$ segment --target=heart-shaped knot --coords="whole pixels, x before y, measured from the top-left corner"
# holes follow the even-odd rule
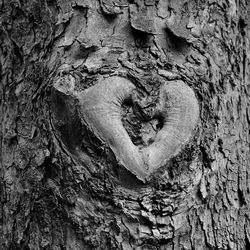
[[[160,100],[157,108],[160,115],[163,119],[163,125],[160,131],[156,135],[153,143],[146,147],[140,148],[133,143],[122,123],[121,114],[121,108],[124,101],[131,97],[132,92],[137,89],[129,80],[117,76],[113,76],[102,81],[91,87],[81,94],[77,94],[80,104],[80,115],[84,122],[94,134],[106,143],[114,153],[118,162],[131,172],[136,175],[138,179],[145,181],[148,176],[154,171],[165,164],[172,157],[178,153],[191,136],[199,116],[199,106],[193,90],[182,81],[172,81],[161,86],[160,93]]]

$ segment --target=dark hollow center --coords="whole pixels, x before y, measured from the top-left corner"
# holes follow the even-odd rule
[[[147,108],[142,108],[137,105],[133,102],[132,97],[124,100],[121,107],[121,113],[122,121],[123,125],[131,139],[133,143],[137,146],[143,147],[148,146],[154,142],[156,134],[162,129],[164,122],[164,118],[160,115],[150,115],[147,113],[155,113],[153,108],[148,112]]]

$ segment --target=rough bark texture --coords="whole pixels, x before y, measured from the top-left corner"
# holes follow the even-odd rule
[[[250,154],[249,150],[250,100],[249,70],[250,50],[250,4],[245,0],[192,0],[188,1],[152,0],[18,0],[8,1],[0,0],[0,117],[1,121],[0,140],[0,249],[154,249],[250,249]],[[161,85],[178,80],[183,82],[193,90],[198,101],[200,113],[198,122],[193,130],[191,138],[182,146],[181,150],[150,176],[146,182],[140,181],[118,161],[109,144],[100,138],[79,118],[79,100],[66,91],[60,92],[55,86],[58,79],[69,88],[74,81],[74,90],[81,94],[101,81],[107,81],[112,76],[127,78],[136,88],[132,102],[123,102],[121,109],[122,122],[134,145],[142,148],[150,145],[163,126],[161,118],[154,115],[160,96]]]

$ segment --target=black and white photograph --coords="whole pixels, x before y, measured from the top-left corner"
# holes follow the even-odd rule
[[[0,250],[250,250],[250,0],[0,0]]]

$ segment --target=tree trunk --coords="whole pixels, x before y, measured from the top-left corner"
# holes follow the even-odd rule
[[[250,155],[249,150],[250,98],[249,71],[250,49],[250,8],[247,0],[194,0],[188,1],[154,0],[0,0],[0,97],[1,140],[0,174],[0,249],[73,249],[227,249],[250,249]]]

